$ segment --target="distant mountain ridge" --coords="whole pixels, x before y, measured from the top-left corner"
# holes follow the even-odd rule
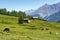
[[[54,22],[60,22],[60,11],[58,12],[54,13],[56,14],[50,15],[47,19],[46,17],[47,21]]]
[[[32,13],[36,10],[30,9],[32,10],[27,10],[24,12],[28,15],[32,15]]]
[[[50,5],[46,4],[36,10],[34,10],[34,12],[31,12],[32,15],[34,16],[38,16],[43,18],[47,20],[50,21],[50,20],[52,21],[51,19],[53,16],[54,20],[53,21],[55,20],[58,20],[56,18],[54,18],[54,16],[51,15],[55,15],[57,17],[57,16],[60,16],[59,11],[60,11],[60,2],[58,3]],[[56,15],[56,14],[59,14],[59,15]],[[47,18],[49,18],[47,19]],[[59,18],[58,18],[59,19]],[[49,20],[48,20],[49,19]]]
[[[35,14],[39,14],[43,18],[47,16],[47,17],[57,12],[60,11],[60,3],[54,4],[53,5],[48,5],[48,4],[46,4],[39,8],[36,11],[31,14],[34,14],[35,15]],[[34,13],[36,13],[34,14]]]

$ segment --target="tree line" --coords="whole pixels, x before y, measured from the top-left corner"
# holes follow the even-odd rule
[[[5,15],[18,17],[18,21],[19,23],[23,23],[24,18],[27,18],[32,19],[32,16],[27,15],[29,16],[27,16],[25,12],[19,11],[18,12],[14,10],[10,11],[6,11],[8,10],[5,8],[1,9],[0,10],[0,14]]]
[[[5,8],[1,9],[0,10],[0,14],[5,15],[14,16],[19,17],[20,15],[21,14],[26,15],[25,12],[19,11],[18,12],[14,10],[10,11],[6,11],[8,10]]]

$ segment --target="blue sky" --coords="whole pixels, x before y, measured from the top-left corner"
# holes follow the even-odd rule
[[[43,5],[47,3],[48,4],[54,4],[60,2],[60,0],[0,0],[0,8],[5,8],[10,11],[12,10],[16,10],[19,11],[19,10],[23,11],[32,9],[36,10],[37,9]]]

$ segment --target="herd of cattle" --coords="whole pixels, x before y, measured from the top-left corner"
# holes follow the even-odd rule
[[[10,28],[6,28],[2,31],[7,32],[11,31],[10,30]],[[46,29],[42,28],[40,29],[42,30],[51,30],[49,28],[44,28]],[[52,32],[50,31],[49,34],[52,34]]]
[[[10,30],[10,28],[6,28],[2,31],[7,32],[11,31]],[[49,28],[41,28],[41,30],[50,30]],[[52,32],[50,31],[49,34],[52,34]],[[60,33],[55,33],[58,34]]]

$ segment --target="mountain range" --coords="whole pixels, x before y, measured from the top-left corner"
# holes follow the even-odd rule
[[[30,9],[32,10],[27,10],[24,12],[28,15],[32,15],[32,13],[36,10]]]
[[[55,22],[59,21],[60,19],[60,2],[58,3],[50,5],[46,4],[45,4],[36,10],[28,10],[26,13],[26,14],[34,16],[37,16],[44,19],[48,21]]]

